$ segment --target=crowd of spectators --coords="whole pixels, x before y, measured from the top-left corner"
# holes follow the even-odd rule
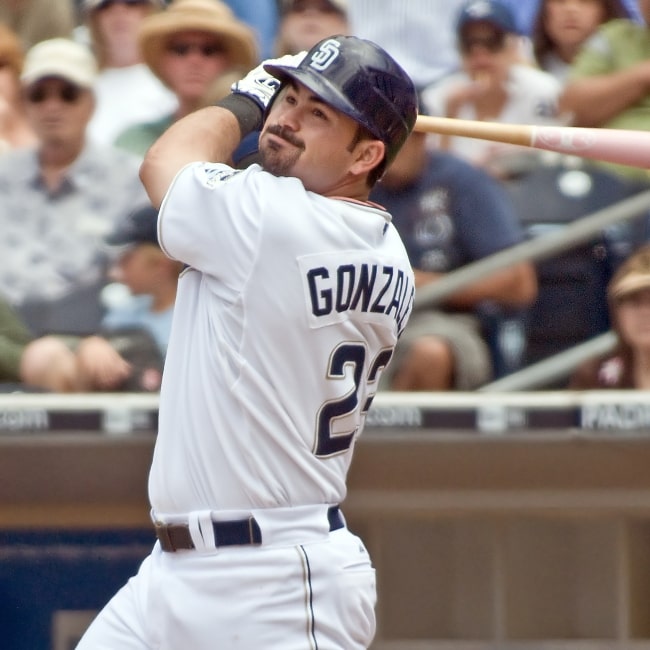
[[[301,52],[331,34],[350,33],[378,42],[404,66],[421,90],[421,113],[476,120],[641,129],[650,129],[650,0],[531,0],[13,0],[0,4],[0,218],[4,229],[0,268],[0,382],[30,390],[157,390],[178,270],[156,245],[153,215],[137,173],[146,148],[176,120],[225,96],[233,83],[265,58]],[[524,171],[559,162],[523,148],[458,137],[437,137],[414,133],[370,198],[389,208],[404,239],[420,286],[435,282],[456,269],[523,241],[528,235],[507,189]],[[495,362],[482,319],[482,309],[525,309],[537,299],[536,264],[524,261],[459,290],[436,307],[415,313],[382,388],[393,390],[473,390],[495,377]],[[645,307],[649,283],[622,292],[616,275],[606,295],[621,337],[627,312]],[[645,189],[648,171],[617,166],[602,168]],[[244,142],[233,163],[241,167],[256,160],[254,138]],[[640,237],[626,244],[631,253],[646,242]]]

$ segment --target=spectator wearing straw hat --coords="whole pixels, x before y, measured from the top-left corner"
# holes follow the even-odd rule
[[[149,146],[175,121],[204,105],[206,96],[212,87],[224,79],[224,94],[228,94],[230,84],[240,78],[242,73],[252,69],[258,60],[257,43],[253,31],[244,23],[235,18],[228,6],[218,0],[174,0],[165,12],[152,15],[143,21],[139,33],[139,43],[145,61],[154,74],[177,96],[178,108],[160,119],[135,125],[122,132],[115,141],[118,146],[143,156]]]

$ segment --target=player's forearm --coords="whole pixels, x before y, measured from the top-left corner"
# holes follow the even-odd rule
[[[151,147],[145,156],[140,169],[140,177],[153,205],[158,208],[178,171],[188,164],[195,161],[229,162],[233,152],[239,143],[241,137],[239,124],[235,115],[225,108],[212,106],[194,112],[171,125]]]

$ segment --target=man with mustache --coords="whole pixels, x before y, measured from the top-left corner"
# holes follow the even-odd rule
[[[408,256],[387,212],[366,200],[370,190],[412,131],[417,111],[417,94],[411,79],[382,48],[355,37],[339,36],[322,40],[303,57],[267,61],[233,86],[234,92],[216,106],[200,110],[174,123],[147,152],[140,174],[154,207],[159,207],[158,232],[162,250],[187,266],[180,278],[160,398],[159,428],[149,482],[149,494],[158,542],[133,579],[112,599],[81,640],[79,648],[288,650],[295,647],[358,650],[369,647],[375,631],[375,581],[373,565],[361,540],[348,530],[339,503],[346,497],[346,471],[382,373],[412,308],[414,285]],[[228,164],[242,137],[260,128],[259,147],[261,162],[238,171]]]

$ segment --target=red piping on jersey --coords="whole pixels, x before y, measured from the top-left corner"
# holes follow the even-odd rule
[[[363,201],[348,197],[338,196],[330,196],[326,198],[328,198],[336,200],[340,200],[349,202],[370,207],[379,209],[386,212],[386,208],[377,203],[370,201]]]

